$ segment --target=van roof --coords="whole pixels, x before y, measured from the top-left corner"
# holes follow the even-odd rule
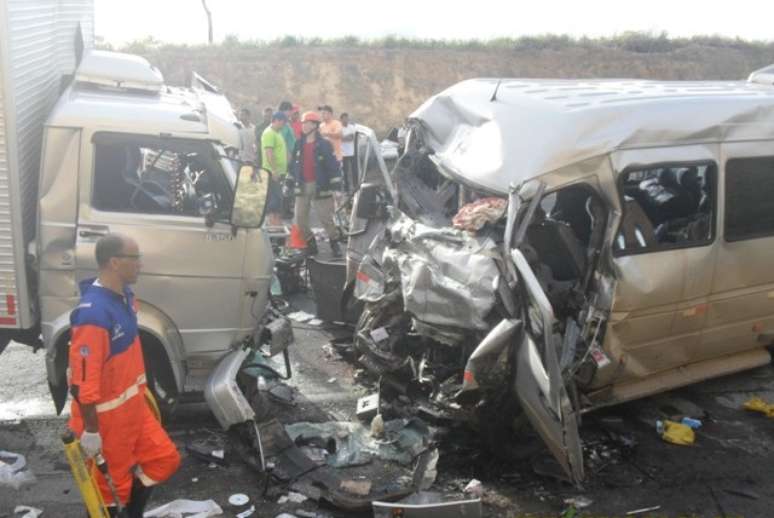
[[[434,151],[433,159],[444,173],[472,186],[504,194],[511,185],[592,157],[606,154],[618,149],[726,141],[774,138],[774,89],[770,85],[741,81],[681,81],[494,79],[471,79],[457,84],[431,98],[412,114],[411,119],[419,122],[426,141]]]

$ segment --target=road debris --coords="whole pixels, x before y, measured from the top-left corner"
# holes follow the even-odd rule
[[[680,422],[694,430],[701,428],[702,424],[703,424],[701,420],[689,417],[683,417]]]
[[[365,480],[360,481],[350,480],[343,480],[340,485],[340,488],[349,493],[361,496],[366,496],[370,493],[372,485],[371,481]]]
[[[774,404],[768,403],[759,397],[754,397],[744,403],[743,408],[746,410],[761,413],[765,415],[770,418],[774,418]]]
[[[289,491],[287,495],[283,495],[278,499],[277,503],[281,505],[285,504],[289,502],[299,504],[309,499],[306,496],[300,493],[292,491]]]
[[[573,506],[575,508],[580,510],[588,507],[592,505],[593,501],[585,496],[574,496],[576,497],[567,498],[563,500],[564,504]]]
[[[228,500],[229,504],[233,506],[240,507],[246,505],[249,501],[249,497],[245,494],[241,493],[231,494]]]
[[[37,518],[43,513],[43,509],[36,508],[29,506],[19,505],[14,508],[14,518]],[[25,514],[19,514],[23,512]]]
[[[0,487],[6,486],[18,490],[21,486],[34,483],[37,480],[31,470],[26,469],[27,463],[24,455],[6,451],[0,450]]]
[[[483,485],[481,481],[477,479],[471,479],[468,483],[463,490],[464,493],[480,498],[484,493],[484,489]]]
[[[367,420],[372,419],[375,415],[379,413],[379,401],[380,397],[379,393],[369,395],[359,398],[357,403],[356,412],[357,417],[363,420]]]
[[[327,459],[328,466],[337,467],[355,466],[367,464],[375,457],[408,466],[420,453],[426,450],[430,440],[430,431],[420,419],[396,419],[384,422],[385,440],[378,440],[372,436],[369,429],[358,422],[294,423],[285,426],[287,433],[296,444],[307,445],[312,437],[317,439],[317,444],[327,445],[332,439],[335,443],[335,448],[327,448],[331,453]]]
[[[657,511],[661,509],[661,505],[656,505],[658,506],[655,506],[633,510],[626,513],[626,516],[633,516],[650,512]]]
[[[684,424],[668,420],[658,420],[656,423],[657,432],[665,442],[667,442],[678,445],[684,445],[688,446],[694,444],[695,440],[695,435],[694,431],[691,427]]]
[[[236,514],[236,518],[247,518],[255,513],[256,509],[254,505],[251,505],[250,508],[246,509],[246,510]]]
[[[177,499],[165,504],[144,513],[144,518],[181,518],[187,515],[195,515],[195,518],[208,518],[214,516],[219,516],[223,514],[223,511],[217,503],[213,500],[209,500],[199,501],[183,499]]]

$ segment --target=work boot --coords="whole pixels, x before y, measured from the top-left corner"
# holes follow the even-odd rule
[[[314,256],[318,254],[318,248],[317,246],[315,237],[313,236],[307,240],[307,244],[306,253],[309,256]]]
[[[143,518],[144,511],[153,489],[154,488],[145,486],[138,480],[134,478],[128,504],[126,507],[126,514],[127,518]]]
[[[333,258],[338,258],[342,257],[342,254],[341,249],[339,245],[338,240],[331,239],[329,242]]]

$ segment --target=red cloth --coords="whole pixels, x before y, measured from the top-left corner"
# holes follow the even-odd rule
[[[302,155],[302,162],[303,166],[302,175],[305,182],[308,183],[316,181],[315,162],[315,142],[305,142],[303,146]]]
[[[291,123],[291,127],[294,133],[297,140],[301,139],[302,135],[302,123],[299,119],[298,121],[292,121]]]

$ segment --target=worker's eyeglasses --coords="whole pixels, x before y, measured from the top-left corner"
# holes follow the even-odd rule
[[[137,260],[140,260],[142,256],[139,254],[119,254],[113,257],[124,258],[125,258]]]

